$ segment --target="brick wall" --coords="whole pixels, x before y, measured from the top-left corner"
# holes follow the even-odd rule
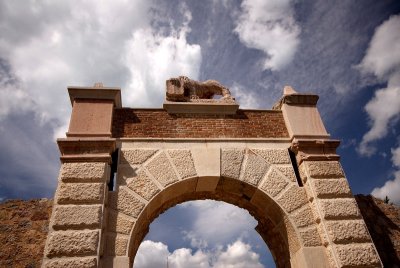
[[[145,137],[154,138],[287,138],[288,134],[281,111],[263,110],[265,111],[245,110],[240,110],[234,115],[217,115],[195,114],[168,114],[164,109],[135,109],[123,108],[115,110],[113,122],[113,137],[118,138],[124,137],[129,138]]]

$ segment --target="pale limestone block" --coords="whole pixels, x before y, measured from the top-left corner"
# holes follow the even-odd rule
[[[143,169],[137,172],[137,175],[127,180],[127,186],[135,192],[142,197],[147,200],[149,200],[156,194],[161,190],[157,187],[157,186],[146,173]]]
[[[257,186],[261,180],[263,178],[269,167],[269,165],[262,158],[255,154],[250,152],[248,155],[246,163],[243,174],[242,180],[246,182],[255,186]]]
[[[338,245],[335,246],[336,251],[336,255],[338,258],[340,263],[340,267],[365,267],[363,266],[369,267],[373,266],[376,267],[380,267],[380,260],[372,244],[370,242],[365,244],[360,244]]]
[[[343,171],[339,162],[337,161],[307,161],[306,163],[307,165],[310,177],[317,178],[330,178],[345,177]]]
[[[78,258],[65,258],[52,261],[47,261],[44,266],[46,268],[77,268],[75,267],[84,268],[96,268],[97,266],[97,258],[95,257],[80,257]]]
[[[317,197],[342,197],[347,196],[347,197],[351,196],[351,191],[348,184],[347,180],[345,178],[341,178],[339,179],[314,179],[311,181],[314,186],[315,194],[316,192]]]
[[[282,237],[288,238],[287,239],[288,244],[289,248],[289,251],[293,254],[298,251],[301,247],[296,231],[288,218],[285,215],[283,222],[283,226],[281,226],[280,230]]]
[[[267,175],[265,180],[262,182],[261,189],[273,197],[277,195],[285,188],[288,183],[288,181],[280,174],[273,168],[271,168]]]
[[[73,206],[55,206],[54,214],[53,229],[64,229],[68,228],[73,229],[79,228],[80,229],[88,228],[89,229],[96,228],[100,228],[101,221],[102,217],[102,205],[77,205]]]
[[[274,166],[277,170],[281,172],[287,179],[293,182],[297,182],[297,180],[292,166],[290,165],[279,165]]]
[[[326,224],[329,235],[332,241],[337,244],[344,244],[362,242],[370,242],[370,238],[367,230],[363,220],[347,220],[343,221],[327,221]]]
[[[320,235],[319,235],[317,227],[312,227],[312,228],[305,230],[300,231],[300,235],[303,242],[303,246],[307,247],[311,247],[320,246],[322,245]]]
[[[290,216],[293,221],[297,227],[303,227],[311,225],[315,223],[314,216],[311,209],[309,205],[306,205],[306,206],[297,211]]]
[[[283,208],[285,211],[289,212],[289,213],[298,208],[304,205],[308,202],[306,194],[304,188],[302,188],[296,185],[292,185],[277,201]]]
[[[354,198],[350,198],[348,199],[338,199],[320,200],[320,205],[323,217],[323,218],[328,219],[343,219],[356,218],[360,218],[360,213],[355,200]]]
[[[178,179],[173,169],[173,168],[166,155],[165,152],[162,152],[156,156],[148,163],[146,167],[154,178],[158,180],[164,187],[178,180]]]
[[[266,160],[268,163],[273,164],[291,164],[290,159],[288,151],[288,149],[252,149],[253,153],[254,152]]]
[[[142,164],[158,151],[157,150],[151,149],[122,149],[121,152],[121,164],[125,164],[127,163],[133,165],[138,165]]]
[[[128,236],[120,234],[107,234],[106,243],[107,250],[106,248],[107,255],[114,256],[122,256],[126,255],[127,248],[128,244]]]
[[[57,204],[78,204],[87,203],[87,204],[98,203],[96,204],[102,203],[104,194],[104,183],[61,183],[57,192]]]
[[[221,150],[221,176],[222,176],[235,179],[239,179],[241,167],[244,155],[244,150],[242,149],[228,149],[224,148],[222,149]]]
[[[124,187],[120,187],[118,192],[110,192],[109,195],[109,201],[110,207],[111,207],[122,212],[135,218],[137,218],[143,209],[145,205],[144,203],[143,203],[137,198],[133,195]]]
[[[94,230],[92,231],[59,231],[50,233],[47,243],[46,252],[46,257],[67,256],[76,256],[87,255],[91,254],[96,255],[98,246],[99,238],[99,230]]]
[[[184,178],[192,177],[196,176],[196,171],[193,160],[190,150],[168,150],[168,153],[172,160],[172,161],[176,168],[181,179]]]
[[[126,234],[130,234],[132,227],[135,222],[134,220],[115,211],[113,211],[109,210],[107,227],[109,231],[119,233]]]
[[[221,167],[221,152],[219,148],[212,148],[206,147],[204,148],[193,148],[191,151],[198,177],[220,177]]]
[[[64,182],[82,182],[86,181],[95,182],[95,181],[100,182],[105,182],[107,179],[107,169],[108,164],[101,162],[83,162],[71,163],[63,163],[61,169],[61,180]]]
[[[302,247],[290,260],[292,267],[316,267],[320,268],[329,267],[335,267],[334,265],[330,265],[329,262],[326,251],[326,248],[322,246],[319,246],[315,247]]]

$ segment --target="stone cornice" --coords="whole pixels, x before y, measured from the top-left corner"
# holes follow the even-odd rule
[[[296,154],[296,158],[299,165],[304,161],[331,161],[335,160],[338,161],[340,158],[338,154],[336,154],[336,148],[339,146],[340,142],[339,140],[324,140],[294,139],[292,143],[291,150]]]

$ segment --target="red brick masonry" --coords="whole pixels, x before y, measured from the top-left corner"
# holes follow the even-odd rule
[[[115,110],[113,122],[113,128],[112,133],[114,138],[136,138],[140,137],[153,138],[287,138],[289,137],[281,111],[265,110],[240,110],[234,115],[218,115],[196,114],[168,114],[164,109],[138,109],[122,108]]]

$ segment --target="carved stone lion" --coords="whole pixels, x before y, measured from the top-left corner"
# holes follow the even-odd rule
[[[222,99],[230,100],[234,100],[228,88],[222,85],[217,81],[213,80],[209,80],[202,82],[196,81],[189,78],[185,76],[180,76],[177,78],[172,78],[166,81],[167,90],[166,95],[167,101],[184,102],[194,101],[203,99],[205,100],[209,100],[213,99],[214,95],[218,95],[222,96]]]

